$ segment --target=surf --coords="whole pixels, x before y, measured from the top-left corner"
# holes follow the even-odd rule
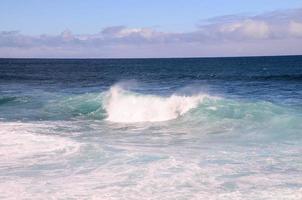
[[[154,95],[142,95],[125,90],[119,86],[112,86],[109,90],[105,98],[104,107],[107,113],[107,117],[106,120],[114,122],[132,123],[139,122],[155,122],[166,121],[178,118],[186,113],[190,110],[196,108],[205,98],[209,98],[209,95],[203,94],[198,94],[190,96],[173,94],[167,97],[163,97]]]

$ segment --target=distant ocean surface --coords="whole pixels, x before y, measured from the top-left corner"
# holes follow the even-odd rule
[[[282,56],[274,57],[156,59],[0,59],[0,199],[204,199],[208,200],[259,199],[285,199],[298,200],[302,199],[302,56]]]

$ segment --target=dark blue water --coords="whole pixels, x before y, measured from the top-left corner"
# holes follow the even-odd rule
[[[22,197],[13,191],[21,191],[23,198],[43,198],[50,196],[57,198],[76,198],[117,199],[126,198],[143,199],[151,196],[158,200],[165,195],[172,199],[198,199],[202,198],[217,199],[302,199],[302,187],[302,56],[283,56],[279,57],[206,58],[144,59],[0,59],[0,188],[5,191],[0,197],[13,199]]]
[[[204,84],[215,87],[221,92],[229,94],[246,95],[247,90],[252,90],[257,97],[262,95],[266,89],[271,92],[275,92],[290,98],[294,96],[298,98],[302,96],[295,93],[301,92],[301,85],[302,75],[301,68],[302,56],[286,56],[282,57],[265,57],[233,58],[198,58],[176,59],[95,59],[62,59],[58,60],[52,59],[0,59],[0,77],[1,85],[21,84],[35,88],[41,88],[57,90],[83,88],[92,88],[96,90],[105,89],[122,80],[135,80],[142,84],[148,84],[161,88],[173,88],[177,89],[192,84]],[[290,96],[286,91],[292,91]]]

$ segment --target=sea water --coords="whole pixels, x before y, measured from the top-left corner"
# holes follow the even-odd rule
[[[159,59],[0,59],[0,199],[208,199],[302,199],[302,56],[285,56],[279,57]]]

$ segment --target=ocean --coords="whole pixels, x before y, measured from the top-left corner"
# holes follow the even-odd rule
[[[0,59],[0,199],[208,199],[243,199],[291,199],[295,200],[302,199],[302,56],[278,56],[272,57],[206,58],[136,59]]]

